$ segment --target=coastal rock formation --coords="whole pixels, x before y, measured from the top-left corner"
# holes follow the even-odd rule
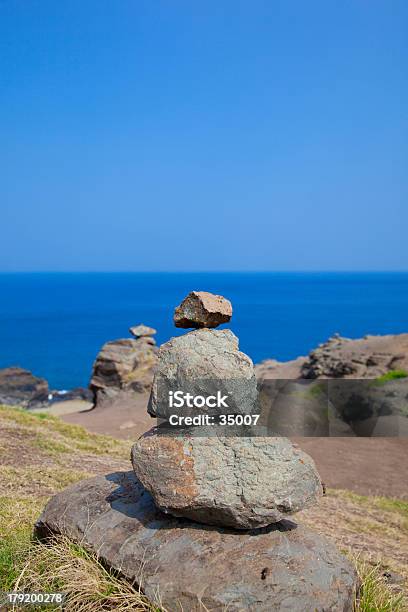
[[[354,340],[335,335],[306,356],[283,364],[269,359],[255,366],[260,388],[260,402],[268,416],[268,425],[271,430],[287,436],[390,436],[405,435],[408,430],[408,412],[406,400],[408,392],[408,334],[381,336],[369,336]]]
[[[153,373],[157,358],[157,349],[153,338],[142,336],[137,339],[133,338],[118,339],[107,343],[103,346],[94,363],[90,386],[94,393],[96,405],[107,401],[111,401],[120,393],[123,398],[123,391],[131,396],[135,393],[140,393],[150,389],[153,377]]]
[[[157,330],[151,327],[147,326],[143,324],[138,324],[140,325],[134,326],[129,328],[129,333],[130,331],[131,335],[137,338],[154,336],[157,332]]]
[[[27,408],[35,408],[47,405],[48,401],[49,389],[48,382],[44,379],[37,377],[27,370],[17,367],[8,367],[10,368],[0,369],[0,404],[12,405],[16,405]]]
[[[303,364],[307,361],[307,357],[299,357],[293,360],[285,362],[280,362],[274,359],[267,359],[259,363],[254,366],[257,379],[260,381],[277,379],[286,380],[301,378],[301,371]]]
[[[194,291],[189,294],[175,310],[174,317],[174,323],[176,327],[185,328],[200,328],[205,327],[210,328],[214,328],[221,324],[230,321],[232,314],[232,305],[225,297],[202,291]]]
[[[153,416],[165,416],[164,412],[168,403],[168,390],[184,389],[195,395],[206,394],[218,390],[224,394],[229,394],[229,408],[239,413],[250,413],[255,409],[257,398],[257,384],[252,361],[247,355],[239,351],[237,337],[229,330],[221,330],[199,329],[171,339],[160,347],[157,357],[157,362],[148,409],[149,414]]]
[[[268,612],[318,610],[348,611],[352,609],[357,580],[356,573],[349,561],[339,553],[333,544],[317,533],[290,521],[283,521],[268,528],[255,531],[241,532],[202,525],[166,515],[159,511],[150,496],[131,473],[114,473],[77,483],[51,499],[36,525],[36,533],[41,538],[62,534],[97,555],[105,564],[117,570],[130,581],[135,581],[150,600],[160,608],[197,612],[204,610],[239,612],[246,610]]]
[[[392,370],[403,369],[408,370],[408,334],[402,334],[397,336],[367,336],[361,339],[353,340],[336,335],[310,353],[307,361],[303,364],[301,372],[303,378],[376,378]]]
[[[281,520],[289,515],[315,503],[322,492],[321,482],[312,459],[286,438],[260,437],[204,437],[158,434],[153,429],[140,438],[132,449],[132,461],[136,475],[145,488],[151,493],[158,507],[168,513],[203,523],[245,529],[262,527]]]
[[[258,379],[288,379],[303,378],[308,379],[329,378],[374,379],[388,372],[395,370],[404,370],[408,372],[408,334],[373,336],[368,335],[363,338],[357,339],[344,338],[337,334],[311,351],[307,357],[299,357],[294,360],[286,362],[280,362],[270,359],[257,364],[255,368]]]

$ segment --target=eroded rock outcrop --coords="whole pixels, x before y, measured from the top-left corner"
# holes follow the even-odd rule
[[[355,340],[341,337],[337,335],[331,338],[311,352],[307,360],[302,366],[301,375],[305,378],[376,378],[391,370],[404,369],[408,370],[408,333],[399,335],[377,336],[368,336]]]
[[[28,370],[17,367],[11,367],[0,369],[0,404],[12,405],[16,405],[27,408],[33,408],[48,404],[48,398],[50,391],[47,381],[34,375]]]
[[[332,338],[318,346],[306,357],[282,363],[269,359],[254,367],[259,381],[261,404],[267,408],[269,427],[284,435],[298,436],[392,436],[405,435],[408,430],[408,412],[406,399],[408,391],[408,334],[380,336],[366,336],[360,339],[348,339],[335,334]]]
[[[130,398],[133,394],[147,391],[151,388],[153,373],[157,359],[157,349],[153,338],[144,336],[137,338],[126,338],[108,342],[103,346],[94,363],[90,386],[94,393],[96,405],[113,400],[120,392],[122,399],[125,392]]]
[[[404,370],[408,372],[408,334],[373,336],[368,335],[363,338],[355,339],[344,338],[337,334],[311,351],[307,357],[299,357],[289,362],[281,362],[271,359],[266,360],[254,366],[258,379],[286,379],[303,378],[307,379],[332,378],[374,379],[392,370]]]

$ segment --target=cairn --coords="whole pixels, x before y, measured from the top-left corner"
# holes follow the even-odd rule
[[[134,472],[117,472],[79,482],[53,497],[36,524],[36,534],[40,539],[59,533],[81,544],[130,581],[136,581],[142,591],[160,609],[196,612],[207,610],[218,611],[296,612],[333,610],[352,611],[357,582],[356,572],[348,560],[324,536],[285,518],[315,503],[322,493],[321,482],[312,459],[286,438],[261,436],[256,428],[249,435],[239,427],[231,429],[211,425],[203,428],[203,435],[184,429],[154,428],[140,438],[131,449]],[[200,396],[219,391],[232,399],[229,410],[243,419],[253,419],[259,410],[253,364],[248,356],[239,351],[238,340],[230,330],[215,327],[231,319],[232,307],[226,299],[203,292],[192,292],[175,311],[175,324],[195,329],[160,346],[148,410],[152,416],[162,417],[167,390],[178,388]],[[186,414],[191,417],[199,412],[211,419],[224,411],[218,406],[212,410],[190,406]]]
[[[240,427],[207,427],[203,438],[201,430],[185,432],[153,429],[140,438],[132,448],[132,462],[136,476],[153,497],[158,507],[165,512],[202,523],[242,529],[265,527],[315,503],[322,493],[322,485],[313,460],[286,438],[257,435],[244,436]],[[188,389],[192,396],[205,396],[221,391],[228,400],[229,413],[251,415],[259,409],[257,401],[257,385],[253,363],[248,356],[238,350],[238,338],[229,330],[208,329],[228,320],[232,317],[232,306],[225,298],[204,292],[191,292],[176,309],[174,319],[176,326],[199,328],[184,335],[172,339],[160,347],[149,407],[150,415],[167,417],[166,410],[161,410],[161,403],[168,411],[168,388]],[[206,409],[202,407],[178,411],[181,415],[203,413]],[[251,427],[251,433],[257,433],[259,429]],[[215,410],[222,414],[223,408]]]
[[[142,338],[150,338],[153,340],[152,344],[156,344],[152,337],[153,336],[157,333],[157,330],[151,327],[147,326],[143,324],[138,324],[140,325],[134,326],[129,328],[129,332],[137,339]]]

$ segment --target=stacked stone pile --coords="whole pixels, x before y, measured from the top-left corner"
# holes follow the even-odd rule
[[[136,580],[147,597],[165,610],[193,612],[205,610],[253,611],[352,611],[357,580],[354,568],[325,537],[284,518],[315,503],[322,493],[321,482],[312,459],[286,438],[257,435],[229,435],[217,426],[203,436],[184,431],[154,428],[140,438],[132,448],[133,473],[115,473],[76,484],[51,500],[36,525],[37,536],[42,537],[61,533],[82,544],[130,580]],[[244,385],[230,388],[231,394],[238,389],[232,405],[234,414],[252,415],[258,410],[256,381],[252,361],[238,349],[238,340],[231,331],[214,329],[218,324],[228,322],[232,314],[231,304],[222,297],[193,291],[176,310],[174,324],[195,329],[162,345],[157,355],[157,364],[149,405],[150,415],[160,416],[162,403],[160,387],[166,383],[206,394],[208,380],[212,392],[217,381],[221,388],[228,388],[228,381],[242,380]]]
[[[165,434],[153,429],[139,439],[132,449],[132,461],[136,475],[163,511],[204,523],[243,529],[264,527],[315,503],[322,491],[320,479],[312,459],[286,438],[256,437],[229,436],[225,428],[213,428],[208,437],[169,432]],[[251,414],[257,409],[257,384],[252,360],[238,349],[238,340],[230,330],[208,329],[228,320],[232,317],[232,306],[225,298],[204,292],[191,292],[176,309],[174,319],[176,325],[195,327],[199,329],[173,339],[160,347],[149,407],[150,414],[160,416],[160,399],[159,394],[171,386],[182,390],[187,384],[188,390],[204,396],[215,392],[217,387],[223,391],[229,388],[228,381],[243,381],[243,385],[235,384],[229,395],[239,392],[229,403],[229,412]]]

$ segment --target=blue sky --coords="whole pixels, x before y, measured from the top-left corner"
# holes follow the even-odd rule
[[[0,271],[45,270],[408,270],[407,230],[408,226],[408,92],[406,68],[408,64],[408,3],[401,0],[246,1],[62,0],[1,0],[0,7],[0,203],[1,210]]]

